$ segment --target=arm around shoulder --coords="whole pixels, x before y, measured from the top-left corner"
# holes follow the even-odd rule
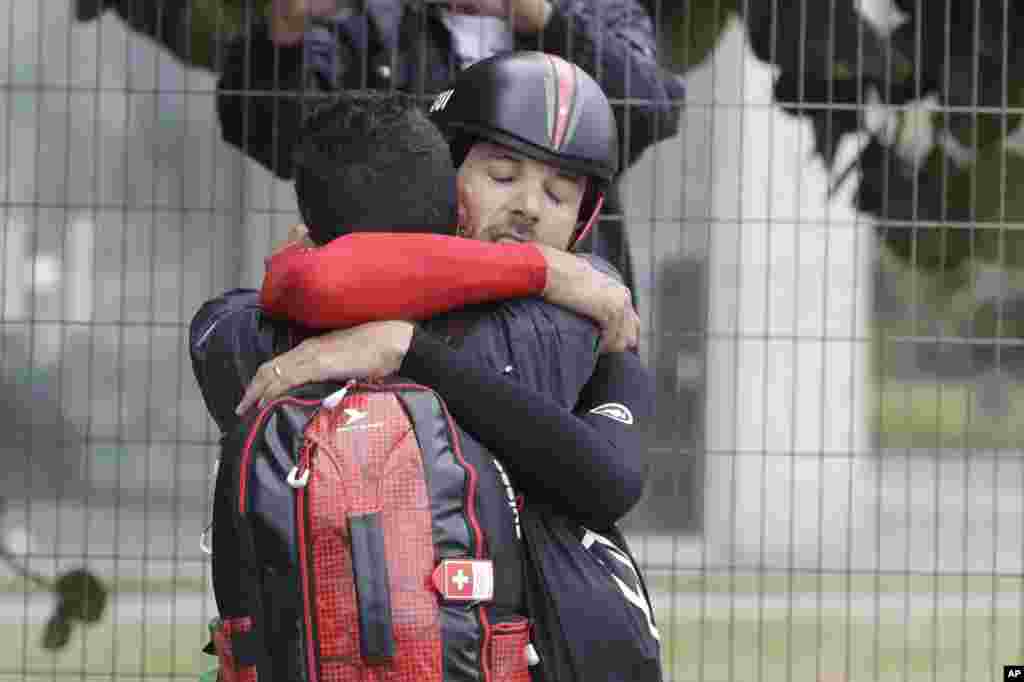
[[[428,234],[358,233],[344,236],[318,248],[290,247],[269,259],[260,301],[270,312],[315,328],[342,328],[370,321],[397,319],[419,320],[470,304],[528,296],[540,293],[545,288],[548,270],[546,261],[536,246],[529,244],[493,244],[460,238]]]

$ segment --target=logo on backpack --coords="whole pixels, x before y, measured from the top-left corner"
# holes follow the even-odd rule
[[[345,408],[344,411],[348,418],[344,426],[348,426],[364,419],[368,416],[368,413],[352,408]]]
[[[435,570],[432,577],[435,588],[445,600],[459,602],[473,602],[493,599],[494,571],[492,562],[488,560],[444,560]]]
[[[367,430],[381,427],[382,423],[378,422],[372,423],[359,423],[367,418],[368,413],[354,408],[344,408],[344,412],[347,417],[346,422],[337,429],[343,432],[358,430]]]

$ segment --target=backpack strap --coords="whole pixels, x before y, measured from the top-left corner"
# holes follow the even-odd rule
[[[383,527],[380,511],[358,514],[349,514],[348,524],[351,541],[352,562],[358,609],[360,640],[360,653],[364,660],[375,663],[387,661],[394,657],[396,644],[393,635],[391,601]]]
[[[239,512],[239,475],[241,447],[250,428],[241,428],[222,440],[221,455],[217,473],[213,505],[213,518],[217,520],[212,539],[212,578],[218,610],[222,623],[242,623],[248,620],[246,628],[227,626],[224,634],[230,641],[232,655],[240,666],[256,665],[258,674],[270,680],[269,656],[264,645],[266,641],[260,569],[255,550],[254,534],[250,523]]]

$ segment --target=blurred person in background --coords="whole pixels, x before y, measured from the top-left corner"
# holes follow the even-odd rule
[[[249,24],[249,29],[225,43],[218,90],[218,112],[223,138],[281,178],[290,179],[294,174],[293,151],[303,115],[318,95],[346,89],[398,90],[421,96],[434,96],[448,88],[457,72],[489,56],[519,50],[539,50],[566,58],[596,79],[611,100],[629,100],[614,107],[621,146],[620,167],[627,168],[650,146],[677,133],[680,104],[684,91],[681,78],[662,69],[657,62],[655,30],[649,13],[637,0],[454,0],[448,3],[429,0],[271,0],[268,15]],[[607,193],[604,216],[579,249],[601,256],[620,272],[628,289],[634,289],[633,268],[618,189],[613,185]]]

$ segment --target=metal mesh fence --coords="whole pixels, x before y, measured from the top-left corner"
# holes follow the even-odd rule
[[[686,2],[596,0],[591,3],[555,2],[557,13],[584,6],[609,26],[649,12],[660,63],[685,83],[676,133],[644,144],[629,112],[650,102],[615,96],[624,146],[636,146],[603,230],[628,232],[634,291],[645,328],[641,352],[656,376],[658,418],[650,430],[650,479],[643,499],[622,525],[646,568],[662,636],[662,662],[666,680],[1001,680],[1004,665],[1024,663],[1024,468],[1021,457],[1023,283],[1016,178],[1024,172],[1020,139],[1024,13],[1011,0],[802,0]],[[202,302],[235,286],[258,287],[266,254],[298,216],[291,184],[222,139],[217,84],[233,41],[262,20],[272,3],[243,1],[8,0],[0,5],[0,226],[0,370],[4,399],[0,504],[0,680],[194,678],[216,666],[202,651],[215,610],[199,536],[206,524],[218,436],[193,379],[187,345],[188,322]],[[101,620],[59,633],[52,580],[84,566],[111,591]],[[364,86],[384,87],[385,67],[428,47],[410,37],[445,29],[427,20],[434,7],[401,24],[399,48],[380,63],[354,49]],[[244,98],[284,101],[295,94],[261,87],[236,92]],[[642,39],[624,29],[612,37],[640,53]],[[428,97],[436,85],[423,78],[404,87]],[[425,3],[379,3],[409,14]],[[359,14],[357,3],[341,3],[331,10]]]

